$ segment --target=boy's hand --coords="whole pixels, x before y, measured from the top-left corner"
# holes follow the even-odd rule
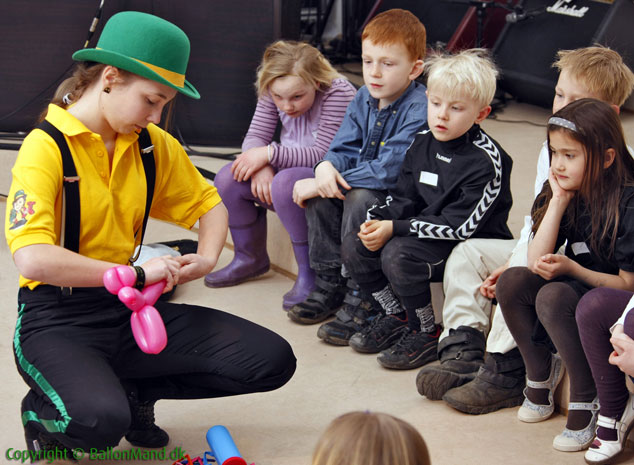
[[[369,220],[362,224],[358,236],[363,244],[368,250],[373,251],[379,250],[393,235],[393,222],[386,220]]]
[[[273,169],[269,164],[253,174],[251,180],[251,189],[252,195],[264,203],[270,205],[272,204],[271,189],[272,180],[275,174]]]
[[[617,325],[610,340],[615,350],[609,357],[609,363],[617,366],[625,373],[631,376],[634,376],[634,340],[625,334],[624,335],[622,325]]]
[[[236,157],[231,166],[231,171],[235,180],[239,182],[246,181],[258,171],[268,164],[268,155],[267,146],[262,146],[249,149]]]
[[[297,181],[293,188],[293,201],[298,205],[303,208],[305,208],[305,201],[315,197],[320,196],[318,192],[315,178],[306,178]]]
[[[318,194],[323,198],[337,198],[341,200],[345,200],[345,197],[341,190],[340,186],[349,191],[351,188],[343,177],[329,161],[325,161],[320,163],[315,170],[315,178]]]
[[[480,292],[485,298],[492,299],[496,297],[496,284],[499,277],[508,267],[508,262],[503,265],[492,271],[489,275],[483,282],[480,287]]]
[[[565,256],[560,254],[546,254],[539,258],[535,263],[533,272],[546,280],[551,280],[559,276],[571,274],[573,264],[572,260]]]

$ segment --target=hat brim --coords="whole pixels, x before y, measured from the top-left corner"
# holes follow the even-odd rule
[[[72,55],[73,60],[80,61],[91,61],[114,66],[168,86],[191,98],[200,99],[200,95],[193,85],[186,80],[183,87],[177,86],[143,64],[137,61],[119,53],[101,49],[89,48],[91,49],[83,49],[76,52]]]

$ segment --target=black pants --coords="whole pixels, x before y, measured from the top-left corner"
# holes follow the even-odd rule
[[[368,209],[375,203],[383,204],[387,192],[359,188],[355,188],[345,193],[345,200],[333,198],[315,198],[308,200],[306,208],[306,216],[308,227],[308,232],[310,267],[320,274],[339,275],[342,264],[341,252],[342,240],[349,232],[358,232],[362,223],[366,220]]]
[[[372,252],[366,248],[354,232],[347,235],[343,240],[342,251],[343,262],[352,277],[362,290],[371,293],[383,289],[389,281],[395,294],[399,297],[409,316],[414,315],[417,308],[422,308],[431,303],[430,283],[436,281],[442,281],[446,260],[457,241],[426,240],[411,236],[393,236],[380,250]]]
[[[165,323],[168,339],[167,347],[158,355],[149,355],[142,352],[135,343],[130,326],[130,311],[113,296],[103,289],[74,289],[72,295],[64,297],[58,287],[40,286],[32,291],[24,288],[19,291],[19,310],[14,341],[14,351],[19,372],[31,389],[22,402],[23,424],[30,420],[35,428],[48,432],[69,448],[100,449],[117,445],[128,429],[131,421],[127,390],[134,389],[141,401],[164,399],[202,399],[273,390],[285,384],[295,372],[296,361],[291,348],[285,340],[271,331],[241,318],[211,308],[158,301],[155,305]]]

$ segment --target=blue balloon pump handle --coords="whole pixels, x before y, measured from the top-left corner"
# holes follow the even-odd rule
[[[248,465],[242,457],[227,428],[221,425],[217,425],[210,428],[205,436],[210,447],[210,451],[205,453],[203,459],[204,465],[210,465],[207,459],[209,455],[219,465]]]

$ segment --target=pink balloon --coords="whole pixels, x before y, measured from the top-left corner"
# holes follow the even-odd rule
[[[106,271],[103,277],[104,285],[109,292],[117,295],[122,303],[132,310],[131,321],[131,327],[135,340],[142,351],[151,354],[158,354],[164,349],[167,343],[166,329],[159,313],[153,306],[162,293],[166,284],[164,280],[145,287],[142,292],[132,287],[136,281],[136,272],[128,266],[116,266]]]
[[[145,287],[142,292],[145,299],[146,305],[154,305],[154,304],[162,294],[165,286],[165,281],[161,281],[157,283],[155,283]]]
[[[134,270],[127,266],[117,266],[106,271],[103,278],[104,284],[107,290],[113,294],[117,294],[120,288],[125,286],[130,287],[134,285],[136,281],[136,274]]]
[[[137,289],[130,287],[122,287],[117,294],[121,302],[125,304],[129,309],[135,312],[141,310],[146,304],[146,300],[143,294]]]
[[[131,317],[131,327],[137,344],[143,352],[150,354],[158,354],[164,349],[167,343],[167,336],[164,324],[158,311],[153,306],[145,306],[139,311],[133,313]]]

